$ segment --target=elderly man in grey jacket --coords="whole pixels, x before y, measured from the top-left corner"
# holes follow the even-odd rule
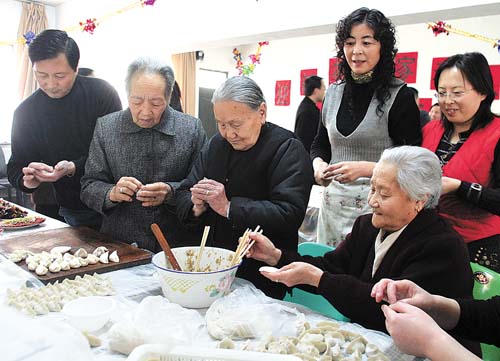
[[[82,184],[81,200],[88,206],[104,215],[101,231],[111,235],[116,239],[130,243],[135,242],[141,247],[155,252],[160,250],[150,229],[151,223],[158,223],[172,246],[189,243],[189,239],[200,241],[197,234],[193,235],[178,222],[175,212],[175,199],[174,194],[180,183],[187,175],[206,141],[206,135],[199,119],[176,111],[168,106],[174,81],[174,75],[171,68],[148,59],[141,58],[136,60],[129,66],[126,83],[129,106],[126,110],[113,113],[98,119],[90,149]]]

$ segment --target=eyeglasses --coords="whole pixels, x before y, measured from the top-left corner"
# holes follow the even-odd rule
[[[466,89],[468,90],[460,91],[451,91],[453,92],[440,91],[436,93],[436,97],[441,101],[446,99],[448,96],[452,99],[450,100],[456,100],[461,98],[468,92],[473,90],[475,89]]]

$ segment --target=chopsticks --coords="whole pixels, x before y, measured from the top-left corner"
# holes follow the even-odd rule
[[[152,231],[159,243],[164,252],[165,258],[166,256],[166,261],[168,261],[169,260],[174,270],[181,271],[182,271],[182,268],[181,268],[172,251],[159,226],[155,223],[151,224],[151,226]]]
[[[210,232],[210,226],[205,226],[200,247],[197,258],[195,264],[194,271],[196,272],[200,272],[200,268],[199,267],[201,259],[209,232]]]
[[[233,257],[230,267],[234,266],[237,264],[241,262],[244,256],[253,245],[255,242],[254,240],[250,240],[249,235],[250,232],[257,232],[261,234],[262,234],[263,230],[259,231],[260,227],[261,226],[257,226],[253,231],[247,228],[242,237],[240,237],[238,246]]]

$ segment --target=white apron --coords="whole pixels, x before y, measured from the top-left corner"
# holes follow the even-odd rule
[[[361,215],[371,213],[371,207],[368,207],[367,198],[370,188],[370,178],[360,178],[355,181],[347,184],[342,184],[333,180],[324,190],[322,202],[318,220],[318,238],[316,242],[335,247],[351,232],[355,219]]]

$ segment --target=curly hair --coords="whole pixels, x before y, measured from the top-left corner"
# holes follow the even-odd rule
[[[352,94],[350,85],[354,82],[351,74],[351,70],[345,57],[344,48],[345,41],[350,37],[353,25],[365,24],[371,28],[374,32],[374,38],[380,42],[380,59],[374,70],[371,85],[374,90],[376,98],[379,103],[377,107],[377,115],[383,114],[383,108],[390,95],[389,89],[395,72],[394,58],[397,52],[394,25],[383,13],[375,9],[369,9],[364,7],[356,10],[338,22],[336,32],[336,37],[337,57],[339,61],[339,72],[337,80],[346,82],[347,97],[349,104],[349,109],[352,109]]]

